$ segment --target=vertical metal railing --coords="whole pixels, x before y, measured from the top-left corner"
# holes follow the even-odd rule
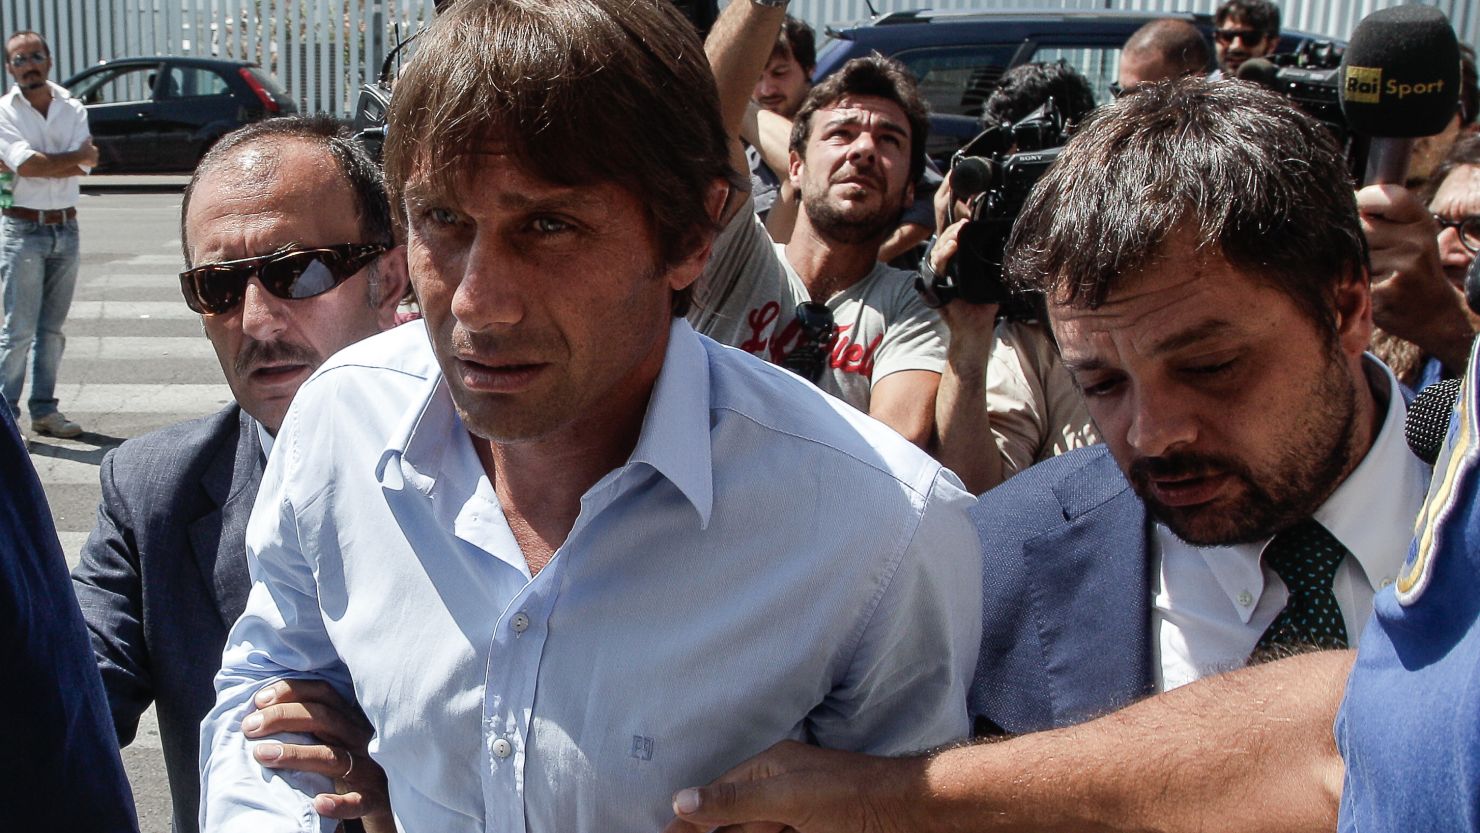
[[[101,60],[139,55],[174,54],[232,58],[258,62],[272,72],[306,112],[350,113],[358,86],[376,75],[387,51],[394,45],[392,30],[398,23],[404,37],[432,17],[432,0],[0,0],[0,33],[32,28],[46,35],[54,50],[54,74],[59,81]],[[871,0],[879,12],[913,9],[1073,8],[1211,12],[1219,0]],[[1334,37],[1347,38],[1360,18],[1374,10],[1398,4],[1404,0],[1280,0],[1286,27]],[[866,19],[870,14],[867,0],[792,0],[792,12],[819,28]],[[1448,14],[1462,40],[1480,47],[1480,4],[1472,0],[1429,0]]]

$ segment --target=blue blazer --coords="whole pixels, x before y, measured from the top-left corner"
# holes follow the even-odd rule
[[[0,695],[6,726],[0,733],[0,830],[130,833],[138,829],[132,798],[118,749],[110,737],[107,706],[80,612],[69,587],[65,561],[43,491],[6,405],[0,399],[0,663],[11,679]]]
[[[132,742],[142,712],[155,703],[173,802],[173,829],[178,833],[197,830],[199,782],[199,724],[215,701],[213,684],[229,629],[243,610],[250,587],[244,548],[245,530],[264,466],[256,427],[235,403],[213,416],[172,426],[128,441],[106,456],[100,468],[102,491],[97,523],[84,547],[73,581],[96,655],[120,745]]]
[[[1104,445],[1095,445],[1034,465],[983,496],[973,511],[984,551],[984,629],[978,666],[970,695],[970,709],[979,734],[1017,734],[1074,724],[1124,706],[1155,691],[1150,638],[1150,568],[1147,512]]]

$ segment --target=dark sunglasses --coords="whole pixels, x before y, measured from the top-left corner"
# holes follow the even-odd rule
[[[1212,34],[1219,43],[1230,44],[1237,38],[1250,45],[1261,43],[1266,39],[1267,33],[1261,30],[1249,29],[1215,29]]]
[[[343,283],[386,251],[387,247],[376,244],[340,244],[318,248],[286,251],[260,256],[200,266],[180,273],[182,293],[190,309],[203,315],[220,315],[232,311],[243,301],[248,281],[255,276],[267,292],[280,299],[289,300],[307,299],[326,293]]]
[[[19,67],[24,66],[29,63],[40,64],[48,60],[48,54],[44,51],[35,51],[30,53],[18,53],[11,56],[9,60],[10,65],[14,67]]]

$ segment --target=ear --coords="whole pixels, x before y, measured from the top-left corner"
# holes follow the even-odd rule
[[[409,275],[406,246],[401,244],[385,252],[377,261],[375,267],[378,271],[380,296],[375,303],[378,324],[382,330],[390,329],[394,324],[395,312],[402,298],[406,295],[409,284]]]
[[[1359,358],[1368,348],[1373,332],[1372,303],[1370,277],[1365,268],[1353,267],[1335,289],[1335,319],[1336,333],[1342,352],[1352,358]]]
[[[696,242],[691,251],[668,270],[667,280],[672,290],[680,291],[696,281],[708,262],[713,247],[714,233],[706,229],[695,229]],[[723,179],[716,179],[711,184],[705,199],[705,211],[715,225],[723,224],[728,218],[729,208],[727,204],[732,194],[740,193],[743,202],[743,192],[739,192]]]
[[[801,179],[805,168],[805,164],[802,158],[795,150],[789,151],[789,160],[788,177],[794,189],[799,192],[801,187]]]

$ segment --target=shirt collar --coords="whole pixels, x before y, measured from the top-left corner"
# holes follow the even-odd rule
[[[1406,409],[1398,382],[1385,364],[1368,354],[1363,363],[1366,378],[1380,404],[1386,398],[1386,408],[1381,428],[1363,459],[1312,516],[1351,552],[1374,591],[1386,580],[1397,574],[1411,541],[1414,522],[1426,489],[1429,468],[1408,449],[1403,433]],[[1263,580],[1260,559],[1269,539],[1251,544],[1198,548],[1217,583],[1246,622],[1253,609],[1239,604],[1239,596],[1246,591],[1262,592]],[[1158,524],[1158,536],[1165,542],[1173,537]],[[1407,498],[1416,494],[1418,503]]]
[[[675,485],[699,513],[701,526],[709,524],[713,501],[713,475],[709,431],[709,369],[707,353],[698,336],[683,318],[673,319],[663,364],[653,389],[637,443],[623,470],[640,463],[651,467]],[[470,443],[439,370],[431,374],[426,385],[398,429],[393,431],[376,467],[376,478],[387,488],[398,489],[407,484],[429,495],[437,474],[444,469],[443,454],[458,453]]]
[[[1407,554],[1419,506],[1403,498],[1415,492],[1422,499],[1431,469],[1414,455],[1407,445],[1404,435],[1406,408],[1398,381],[1385,364],[1370,355],[1363,358],[1367,378],[1380,402],[1385,388],[1387,404],[1382,426],[1370,449],[1353,471],[1314,514],[1314,518],[1344,544],[1357,560],[1375,591],[1386,578],[1396,575]]]
[[[256,430],[262,450],[263,461],[269,459],[274,443],[274,438],[260,422],[252,418],[252,423]]]

